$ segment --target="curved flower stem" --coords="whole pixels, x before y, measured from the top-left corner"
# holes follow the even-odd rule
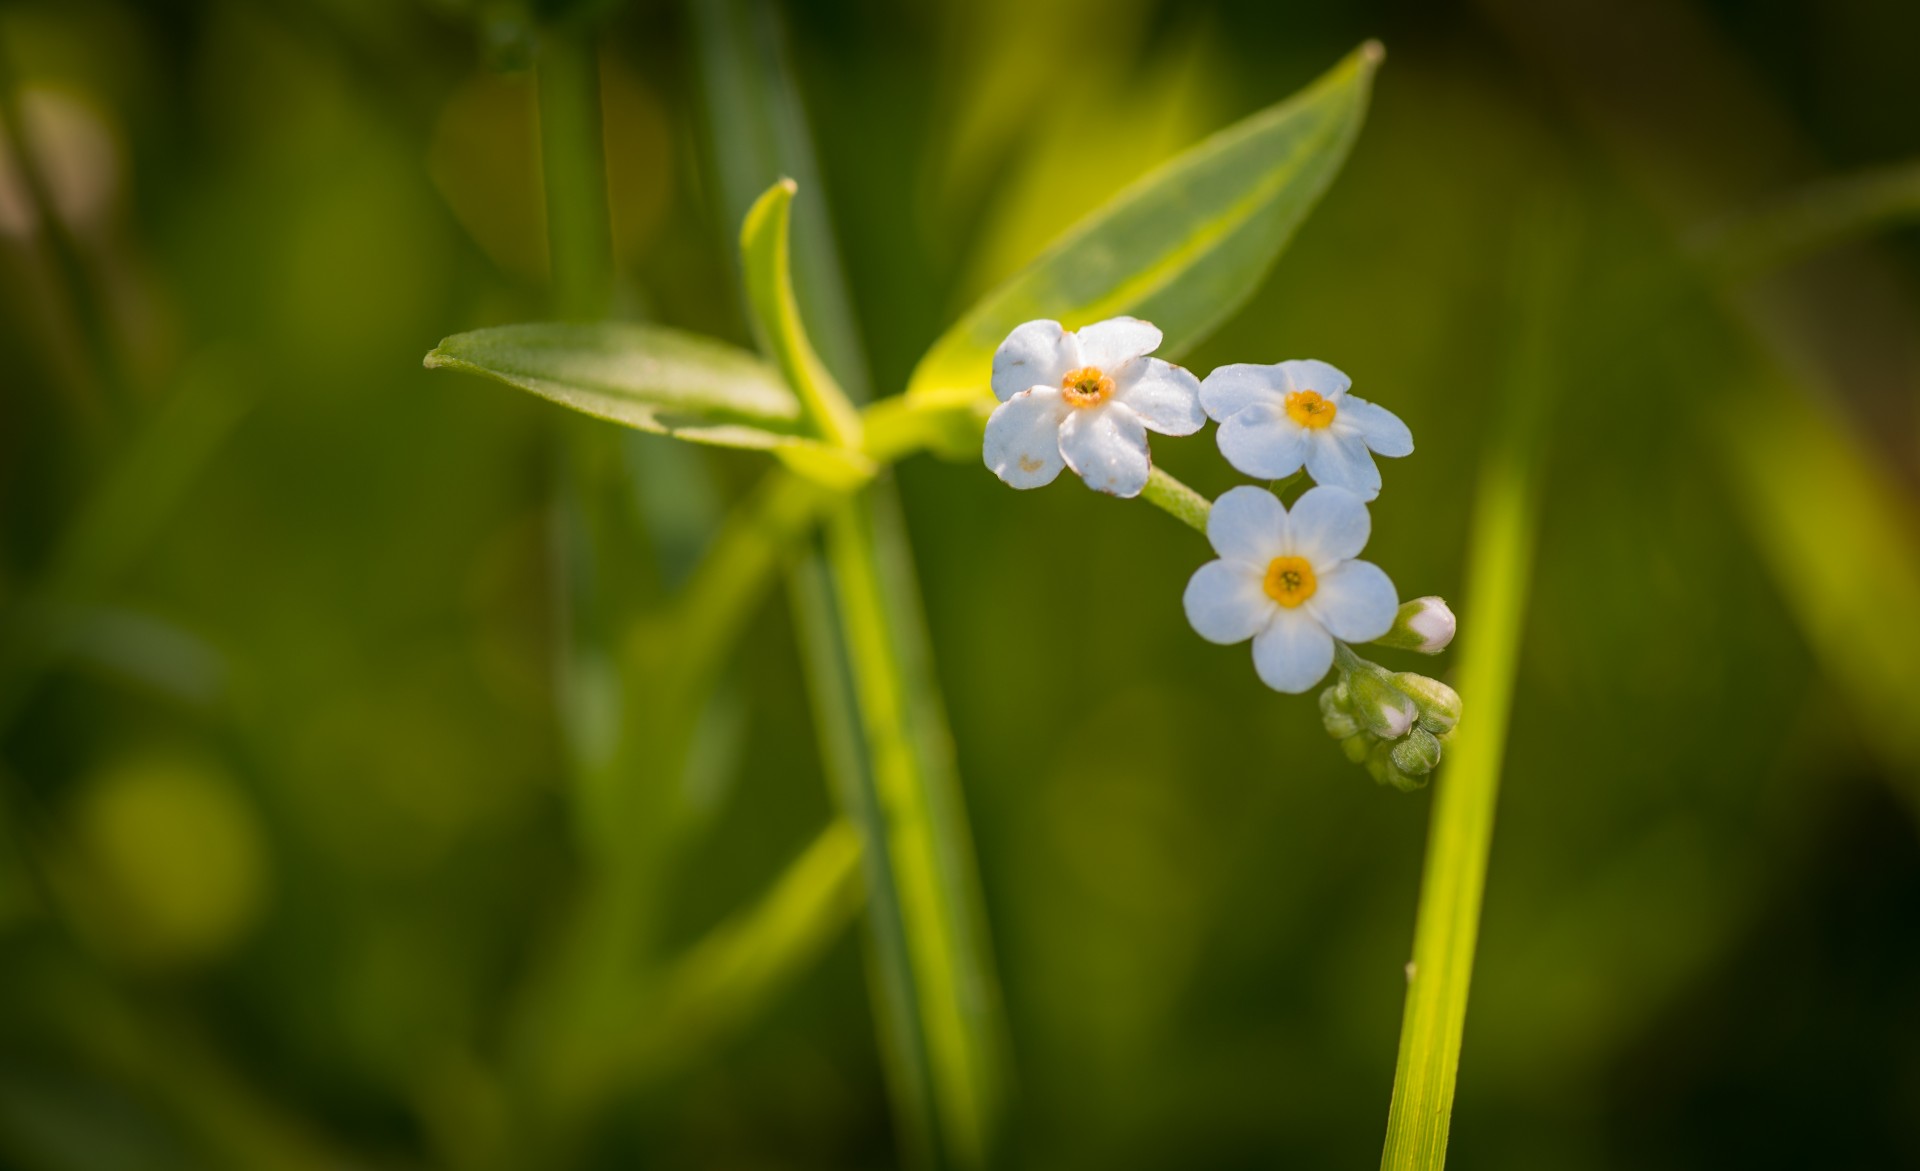
[[[1148,482],[1140,495],[1141,499],[1158,507],[1204,535],[1211,508],[1211,501],[1158,467],[1153,467],[1150,472]]]

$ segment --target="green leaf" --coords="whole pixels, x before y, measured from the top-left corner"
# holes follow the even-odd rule
[[[964,400],[988,394],[992,353],[1015,325],[1051,317],[1071,328],[1126,313],[1154,321],[1167,335],[1166,353],[1176,354],[1199,341],[1243,304],[1342,165],[1365,115],[1372,75],[1383,54],[1377,42],[1367,42],[1303,92],[1206,139],[1133,184],[1067,234],[1035,262],[978,303],[932,347],[913,374],[908,393],[918,399]]]
[[[797,186],[792,179],[781,179],[766,190],[746,214],[741,235],[744,283],[757,330],[797,395],[808,420],[822,438],[839,447],[859,447],[861,428],[859,416],[812,346],[803,326],[793,287],[789,247],[791,208]]]
[[[721,342],[661,326],[617,323],[574,324],[530,323],[484,329],[448,337],[424,359],[426,367],[461,370],[489,377],[589,415],[641,430],[721,446],[766,449],[810,441],[803,430],[801,405],[773,368],[747,352]]]

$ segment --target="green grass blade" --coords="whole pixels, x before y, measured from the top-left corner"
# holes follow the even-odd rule
[[[618,1058],[633,1077],[654,1080],[681,1067],[740,1031],[817,959],[853,917],[863,901],[860,873],[860,835],[848,821],[838,818],[779,876],[757,903],[731,916],[688,949],[662,977],[656,993],[638,1006],[644,1019],[628,1031],[632,1046]]]
[[[1691,251],[1711,272],[1723,277],[1740,278],[1788,265],[1829,247],[1920,219],[1920,164],[1912,163],[1829,179],[1732,216],[1725,217],[1692,236]]]
[[[1549,219],[1525,221],[1518,247],[1516,351],[1511,359],[1498,416],[1502,421],[1489,445],[1476,490],[1459,647],[1458,689],[1468,705],[1436,782],[1390,1114],[1381,1165],[1387,1171],[1432,1171],[1444,1165],[1490,847],[1515,685],[1537,526],[1542,450],[1554,373],[1551,367],[1549,307],[1557,296],[1569,264]]]
[[[1013,327],[1027,320],[1055,317],[1071,328],[1116,315],[1131,314],[1153,321],[1164,330],[1169,355],[1196,345],[1245,301],[1340,169],[1364,119],[1372,76],[1383,54],[1377,43],[1368,42],[1299,94],[1211,136],[1128,187],[1078,225],[1022,272],[983,299],[937,341],[913,373],[908,392],[916,398],[965,401],[987,395],[992,354]]]

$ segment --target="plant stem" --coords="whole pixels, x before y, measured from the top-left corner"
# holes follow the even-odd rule
[[[1146,485],[1140,495],[1141,499],[1160,508],[1187,525],[1204,534],[1212,504],[1203,496],[1159,468],[1153,467]]]
[[[554,310],[562,319],[586,321],[604,318],[612,302],[613,254],[604,153],[598,63],[591,31],[570,23],[541,29],[536,69],[545,201]]]

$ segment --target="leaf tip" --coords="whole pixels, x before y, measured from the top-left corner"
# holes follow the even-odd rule
[[[1372,67],[1377,67],[1384,59],[1386,52],[1383,44],[1377,39],[1369,39],[1360,46],[1358,53],[1363,62]]]
[[[797,194],[798,186],[797,182],[792,178],[783,176],[776,185],[782,189],[790,196]]]
[[[436,348],[423,357],[422,366],[427,369],[437,369],[449,363],[452,359],[440,348]]]

